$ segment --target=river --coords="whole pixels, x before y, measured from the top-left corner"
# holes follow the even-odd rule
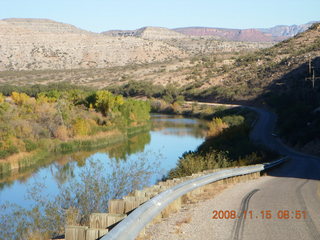
[[[90,169],[91,164],[97,161],[101,162],[104,166],[107,174],[111,174],[114,169],[118,171],[122,169],[130,172],[135,163],[140,161],[144,161],[141,166],[149,165],[157,170],[148,177],[143,185],[151,185],[160,179],[176,166],[178,159],[185,151],[194,150],[204,141],[205,125],[203,121],[196,119],[192,119],[179,116],[163,115],[156,114],[151,117],[152,126],[150,131],[140,133],[133,136],[124,141],[104,149],[97,150],[92,152],[79,152],[68,155],[60,156],[44,166],[38,166],[33,169],[29,169],[27,173],[21,173],[11,177],[8,181],[2,179],[0,191],[0,205],[6,202],[15,203],[26,208],[33,203],[33,200],[26,199],[27,193],[31,189],[36,185],[40,183],[46,196],[51,197],[58,193],[58,184],[63,185],[75,180],[79,179],[79,175],[83,169]]]

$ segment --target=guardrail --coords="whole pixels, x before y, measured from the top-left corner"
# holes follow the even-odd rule
[[[137,208],[133,212],[114,227],[111,231],[101,238],[101,240],[131,240],[136,238],[145,227],[149,223],[156,217],[171,203],[178,199],[180,197],[198,188],[217,181],[233,177],[265,171],[282,163],[288,158],[283,158],[276,161],[269,163],[251,166],[228,169],[229,170],[223,170],[205,175],[186,181],[168,189],[154,197]]]

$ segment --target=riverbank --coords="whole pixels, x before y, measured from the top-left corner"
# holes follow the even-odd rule
[[[39,149],[35,151],[29,152],[23,152],[15,154],[7,158],[0,161],[0,179],[6,178],[15,174],[20,174],[37,165],[44,165],[50,163],[56,157],[60,155],[68,154],[82,150],[83,151],[88,151],[96,149],[101,149],[109,146],[123,141],[128,138],[145,131],[149,131],[151,127],[151,123],[147,123],[144,125],[135,126],[127,128],[125,131],[113,130],[99,133],[95,135],[72,139],[65,141],[47,139],[41,143],[44,145]],[[52,154],[55,157],[51,157]]]
[[[200,129],[202,121],[171,116],[151,116],[152,127],[151,131],[134,134],[127,140],[117,143],[105,148],[88,152],[76,152],[58,157],[52,162],[44,166],[36,167],[33,171],[19,179],[14,179],[10,182],[1,184],[0,198],[2,203],[8,202],[22,206],[18,208],[6,208],[10,211],[16,211],[24,216],[33,216],[33,209],[29,207],[28,202],[23,200],[25,196],[30,197],[29,190],[40,185],[36,192],[41,198],[32,199],[33,206],[42,208],[53,203],[59,208],[49,209],[49,214],[44,216],[47,211],[41,210],[41,222],[48,223],[42,219],[50,219],[51,213],[55,216],[61,212],[59,219],[63,220],[66,212],[56,199],[67,196],[69,191],[76,193],[75,198],[67,198],[65,202],[83,211],[86,202],[80,200],[89,198],[91,203],[98,204],[98,209],[92,210],[94,212],[105,212],[107,207],[104,199],[118,198],[126,195],[133,190],[154,184],[167,172],[174,167],[178,158],[182,155],[184,151],[196,149],[204,140],[203,135],[200,136],[195,128]],[[3,214],[3,227],[10,223],[29,223],[31,227],[32,218],[17,219],[12,213],[11,217]],[[56,225],[42,224],[41,229],[55,230]],[[15,228],[1,228],[9,232]],[[41,199],[42,204],[38,205],[37,199]],[[139,129],[135,128],[129,132],[136,131]],[[156,125],[161,123],[161,129]],[[59,186],[64,187],[61,192]],[[100,183],[95,185],[95,180]],[[96,196],[93,192],[99,192]],[[62,228],[66,223],[62,222]],[[104,188],[107,183],[108,189]],[[163,124],[165,122],[171,125]],[[21,209],[23,207],[23,215]]]
[[[221,105],[199,104],[195,102],[188,102],[178,105],[165,105],[162,101],[150,105],[158,107],[152,110],[162,113],[177,114],[190,117],[195,117],[208,120],[208,127],[206,140],[194,151],[185,152],[180,158],[176,168],[172,169],[167,177],[169,179],[191,175],[191,174],[211,169],[249,165],[261,163],[270,161],[280,156],[265,148],[254,143],[250,137],[251,130],[258,117],[257,113],[249,109],[230,105]]]

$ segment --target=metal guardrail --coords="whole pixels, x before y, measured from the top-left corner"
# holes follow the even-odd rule
[[[204,185],[228,178],[264,171],[285,162],[287,158],[283,158],[276,161],[269,163],[243,167],[229,169],[227,170],[223,170],[202,176],[183,182],[161,193],[143,204],[137,208],[127,217],[123,220],[100,240],[131,240],[135,239],[147,224],[160,214],[162,210],[175,200],[193,190]]]

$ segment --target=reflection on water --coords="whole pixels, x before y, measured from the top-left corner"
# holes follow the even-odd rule
[[[151,139],[151,137],[150,132],[145,132],[134,136],[125,141],[118,144],[116,144],[106,149],[106,154],[107,152],[110,158],[114,158],[120,160],[124,160],[129,156],[136,153],[145,151],[144,150],[146,145],[150,143]]]
[[[189,136],[195,137],[198,138],[203,138],[204,135],[205,137],[206,127],[206,122],[202,120],[196,119],[184,118],[183,116],[167,115],[163,115],[155,114],[157,115],[152,115],[152,130],[155,131],[160,131],[164,134],[170,135]]]
[[[95,161],[99,160],[107,166],[111,163],[120,163],[118,166],[129,171],[126,166],[138,161],[139,158],[146,158],[149,164],[159,160],[158,173],[152,175],[146,183],[148,185],[154,184],[158,180],[171,169],[174,168],[179,157],[186,151],[193,150],[203,142],[204,137],[205,125],[202,121],[167,115],[152,115],[152,127],[151,131],[137,134],[120,143],[115,144],[99,151],[83,152],[77,152],[72,154],[61,156],[53,156],[53,159],[46,159],[36,167],[30,168],[13,176],[8,176],[0,180],[0,204],[6,201],[19,204],[23,206],[27,206],[32,203],[25,200],[24,197],[26,193],[27,186],[32,186],[39,180],[43,182],[46,186],[45,192],[50,196],[57,194],[58,184],[63,184],[68,183],[74,179],[78,179],[82,168],[88,167],[88,159]]]

